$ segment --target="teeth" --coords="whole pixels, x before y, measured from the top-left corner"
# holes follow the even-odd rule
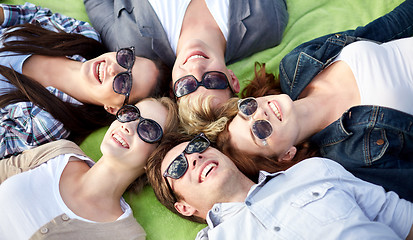
[[[217,164],[213,163],[211,163],[207,165],[203,170],[201,174],[201,181],[202,183],[205,179],[207,175],[212,169],[213,168],[217,166]]]
[[[120,143],[123,147],[128,148],[129,148],[129,146],[119,135],[115,134],[114,133],[113,137],[115,140],[116,141]]]
[[[102,72],[101,65],[103,64],[99,63],[96,67],[96,73],[97,71],[99,81],[102,82]]]
[[[194,55],[190,57],[189,57],[187,61],[189,61],[193,59],[202,58],[206,59],[205,58],[205,57],[201,55]]]
[[[277,118],[281,121],[282,121],[281,116],[281,114],[278,109],[276,105],[272,102],[270,102],[269,105],[272,110],[275,114]]]

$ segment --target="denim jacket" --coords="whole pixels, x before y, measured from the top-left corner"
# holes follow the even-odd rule
[[[329,158],[334,160],[342,165],[348,170],[358,177],[370,182],[383,186],[387,190],[392,190],[398,193],[400,197],[413,201],[413,116],[400,111],[388,108],[376,106],[355,106],[346,111],[340,118],[312,137],[311,141],[315,142],[320,148],[320,152],[323,157]]]
[[[412,129],[413,116],[388,108],[368,106],[358,106],[348,110],[343,116],[320,132],[313,136],[311,140],[318,144],[323,157],[330,158],[340,163],[355,175],[363,179],[383,186],[388,190],[393,190],[403,197],[413,202],[413,191],[410,190],[413,185],[413,141]],[[282,91],[287,94],[295,101],[303,90],[319,72],[329,65],[345,46],[355,41],[368,39],[379,42],[385,42],[413,35],[413,0],[407,0],[391,12],[379,18],[365,26],[339,33],[327,35],[302,44],[283,58],[280,64],[280,80]]]
[[[292,100],[296,100],[305,87],[311,82],[314,77],[332,62],[346,45],[358,40],[370,40],[378,42],[387,42],[392,40],[413,36],[413,0],[406,0],[391,12],[379,18],[365,26],[335,34],[330,34],[307,42],[300,45],[290,52],[281,60],[279,68],[280,80],[282,91],[290,96]]]

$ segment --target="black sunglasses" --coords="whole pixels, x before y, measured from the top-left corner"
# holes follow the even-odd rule
[[[121,48],[121,49],[117,51],[116,56],[117,63],[124,68],[128,70],[127,71],[119,73],[114,77],[113,86],[113,91],[119,94],[125,95],[125,100],[123,105],[124,105],[128,104],[129,96],[131,91],[133,80],[132,82],[131,70],[134,64],[135,60],[134,46],[127,48]]]
[[[182,177],[186,172],[188,168],[188,161],[185,154],[200,153],[204,152],[210,145],[210,140],[206,137],[204,133],[200,133],[191,140],[186,147],[183,152],[172,161],[167,168],[163,174],[165,180],[169,190],[171,194],[174,198],[175,202],[177,201],[176,197],[168,181],[167,176],[174,179],[178,179]]]
[[[180,78],[175,82],[173,90],[176,97],[179,98],[183,96],[187,95],[197,90],[199,86],[203,86],[208,89],[225,89],[229,87],[229,82],[227,76],[223,72],[217,71],[210,71],[204,73],[202,77],[200,82],[192,75],[187,75]]]
[[[255,120],[252,125],[251,128],[253,135],[262,141],[264,145],[267,145],[266,139],[271,136],[273,132],[273,128],[271,124],[268,120],[262,119],[259,120]],[[251,97],[247,98],[238,100],[238,106],[239,112],[243,113],[242,114],[250,119],[252,115],[256,112],[258,108],[258,104],[255,98]]]
[[[143,118],[140,113],[139,109],[134,105],[126,105],[117,111],[116,116],[117,120],[124,123],[134,121],[140,119],[137,128],[137,132],[139,137],[145,142],[150,143],[154,143],[160,141],[163,135],[163,131],[161,126],[155,121],[151,119]]]

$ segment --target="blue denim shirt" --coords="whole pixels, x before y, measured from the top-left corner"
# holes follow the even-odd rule
[[[413,139],[412,130],[413,116],[388,108],[365,106],[357,106],[347,111],[341,118],[330,125],[311,139],[320,146],[322,156],[330,158],[340,163],[355,175],[363,179],[383,186],[388,190],[393,190],[403,197],[413,202],[413,191],[411,191],[413,184]],[[327,35],[305,43],[299,46],[283,58],[280,64],[280,80],[282,91],[287,94],[295,101],[303,90],[319,72],[329,65],[345,46],[355,41],[368,39],[379,42],[385,42],[413,35],[413,0],[407,0],[391,12],[363,27],[339,33]]]
[[[363,27],[359,27],[355,30],[349,30],[341,33],[331,34],[318,38],[302,44],[297,47],[289,53],[281,60],[279,68],[280,80],[282,91],[290,96],[294,100],[296,100],[305,87],[310,83],[315,76],[332,62],[346,45],[358,40],[370,40],[378,42],[387,42],[392,40],[413,36],[413,0],[406,0],[391,12],[379,18]]]

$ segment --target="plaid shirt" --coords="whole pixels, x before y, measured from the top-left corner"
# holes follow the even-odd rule
[[[63,124],[55,119],[47,112],[30,102],[18,102],[20,103],[11,104],[0,110],[0,159],[8,155],[17,153],[44,143],[68,137],[70,132],[64,128]],[[93,29],[89,23],[73,19],[57,13],[53,13],[48,9],[39,7],[29,3],[22,5],[4,5],[0,4],[4,11],[4,21],[0,29],[0,34],[4,33],[7,27],[19,24],[28,23],[40,24],[44,28],[55,31],[59,29],[69,33],[78,33],[94,39],[100,41],[100,35]],[[80,102],[59,90],[52,87],[46,87],[50,92],[64,101],[76,104],[81,104]],[[83,57],[77,55],[68,57],[77,61],[87,61]]]

